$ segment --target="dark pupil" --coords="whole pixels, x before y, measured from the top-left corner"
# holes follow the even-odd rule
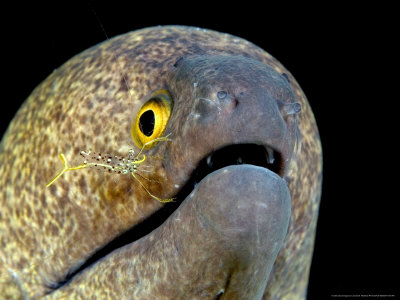
[[[139,121],[139,127],[142,133],[148,137],[152,135],[154,130],[155,120],[155,116],[153,111],[152,110],[148,110],[141,115]]]

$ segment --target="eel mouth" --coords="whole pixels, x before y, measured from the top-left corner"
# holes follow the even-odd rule
[[[140,223],[115,238],[103,247],[98,250],[80,266],[72,269],[65,278],[49,287],[52,290],[56,290],[71,281],[77,274],[82,272],[86,269],[114,251],[124,246],[132,243],[147,235],[163,224],[189,195],[195,188],[200,181],[208,175],[222,168],[232,165],[236,165],[247,164],[256,166],[266,168],[282,177],[284,168],[282,161],[282,155],[271,147],[254,144],[236,144],[229,145],[214,151],[209,154],[201,160],[186,183],[175,196],[175,201],[165,205],[159,210]]]
[[[248,164],[266,168],[282,177],[284,168],[282,164],[281,154],[270,147],[254,144],[236,144],[232,145],[229,145],[212,152],[200,161],[196,168],[189,179],[176,197],[180,200],[184,200],[193,190],[203,178],[215,171],[230,165],[235,165]]]

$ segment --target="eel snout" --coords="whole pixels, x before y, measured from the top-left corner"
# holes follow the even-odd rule
[[[48,295],[56,298],[67,293],[83,284],[90,290],[95,290],[100,293],[104,289],[107,297],[116,298],[132,297],[158,299],[196,299],[200,298],[213,299],[261,299],[273,264],[287,232],[291,208],[290,193],[284,180],[268,169],[251,165],[244,164],[224,167],[206,176],[164,224],[138,241],[116,250],[84,272],[75,277],[70,283]],[[113,290],[104,288],[112,284]]]

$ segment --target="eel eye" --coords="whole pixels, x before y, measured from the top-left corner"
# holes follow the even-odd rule
[[[164,89],[155,91],[151,94],[148,101],[143,104],[135,120],[132,121],[131,126],[131,136],[136,146],[142,148],[144,144],[161,137],[164,133],[170,117],[173,106],[173,101],[169,92]],[[145,146],[145,150],[149,149],[155,146],[158,143],[154,142]]]

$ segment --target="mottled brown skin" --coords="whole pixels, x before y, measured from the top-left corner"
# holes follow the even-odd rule
[[[51,74],[31,95],[18,112],[3,138],[0,148],[0,294],[7,298],[36,298],[47,294],[46,298],[95,298],[180,299],[189,298],[216,299],[305,299],[313,247],[320,195],[322,163],[319,136],[311,109],[297,82],[281,64],[263,50],[242,39],[213,31],[184,27],[171,26],[145,29],[122,35],[87,50],[73,58]],[[61,288],[53,290],[53,286],[105,244],[158,210],[163,205],[150,197],[131,176],[115,176],[89,169],[67,173],[48,189],[44,187],[61,167],[58,154],[62,152],[71,161],[77,158],[80,151],[90,149],[124,156],[133,145],[130,135],[130,124],[152,91],[167,88],[174,99],[174,108],[165,133],[171,133],[172,142],[161,142],[145,154],[158,156],[145,162],[150,180],[145,182],[152,193],[164,198],[173,197],[188,179],[200,160],[216,149],[231,144],[252,143],[274,147],[282,156],[281,177],[263,168],[247,165],[226,167],[207,176],[161,227],[143,238],[116,251],[82,272]],[[299,115],[282,116],[277,101],[302,103],[302,111]],[[225,99],[217,100],[216,93],[222,89],[229,93]],[[295,148],[296,125],[301,139]]]

